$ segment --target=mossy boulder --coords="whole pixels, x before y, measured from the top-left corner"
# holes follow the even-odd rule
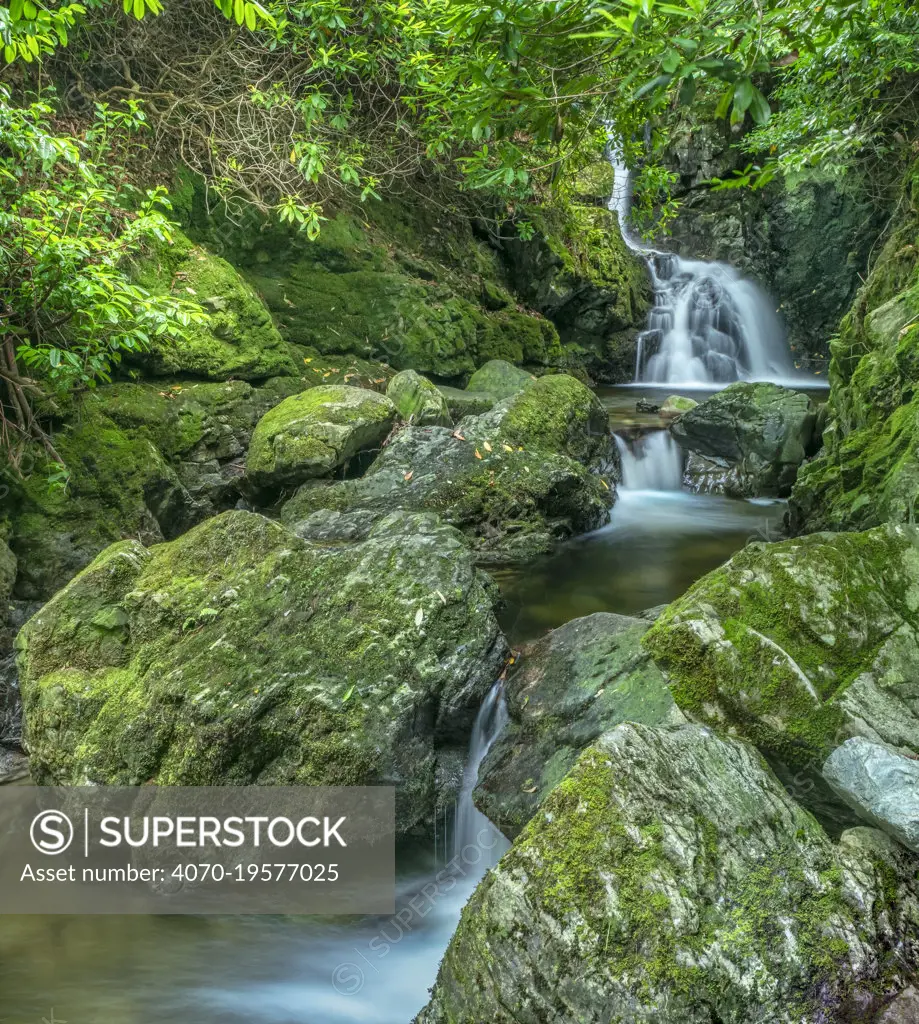
[[[212,380],[244,379],[255,380],[297,372],[297,367],[268,310],[254,290],[229,263],[200,246],[196,246],[180,232],[176,232],[172,243],[158,245],[153,253],[134,267],[134,276],[138,283],[157,294],[169,294],[199,303],[208,316],[206,324],[189,327],[183,340],[153,335],[149,349],[139,359],[146,370],[157,375],[181,374]]]
[[[690,486],[697,491],[724,493],[734,497],[775,496],[783,497],[789,494],[798,470],[812,446],[817,411],[808,396],[771,383],[738,382],[684,413],[671,425],[671,433],[680,446],[691,454],[687,471]]]
[[[919,891],[916,858],[879,831],[857,828],[844,833],[837,844],[796,804],[753,748],[694,725],[669,729],[623,723],[588,749],[470,899],[441,965],[431,1001],[415,1024],[465,1024],[489,1020],[499,1024],[664,1024],[751,1024],[793,1024],[878,1018],[886,1005],[915,975],[915,952],[919,938]]]
[[[656,725],[684,722],[662,674],[641,646],[641,638],[651,625],[645,620],[606,613],[598,613],[565,624],[523,649],[504,687],[510,722],[489,752],[479,771],[479,782],[474,794],[477,807],[508,837],[516,836],[556,785],[566,776],[583,749],[608,730],[625,721]]]
[[[544,376],[532,381],[475,421],[465,421],[472,432],[491,431],[499,432],[503,441],[512,445],[566,455],[586,465],[618,466],[615,445],[609,425],[609,414],[595,394],[581,382],[566,374]]]
[[[398,413],[390,399],[373,391],[342,385],[329,385],[316,387],[288,398],[265,414],[255,427],[246,459],[246,473],[251,484],[260,491],[275,490],[296,485],[306,480],[329,475],[367,449],[379,449],[394,425]]]
[[[260,515],[235,510],[208,520],[174,542],[147,548],[135,540],[112,545],[32,618],[17,638],[24,709],[34,778],[44,784],[211,784],[398,785],[399,830],[410,831],[432,815],[438,747],[462,744],[481,699],[504,663],[506,647],[492,612],[493,584],[474,568],[461,535],[431,516],[394,515],[377,524],[366,541],[343,551],[310,545]]]
[[[861,534],[818,534],[774,544],[752,543],[721,567],[699,581],[665,611],[642,641],[667,677],[676,702],[687,716],[746,736],[777,761],[793,769],[818,768],[837,745],[855,734],[879,739],[907,753],[919,753],[919,696],[914,681],[919,671],[919,528],[887,525]]]
[[[915,522],[916,497],[919,488],[919,250],[919,162],[908,174],[894,227],[832,343],[830,371],[831,392],[822,449],[818,457],[803,467],[789,502],[789,523],[794,532],[829,530],[863,530],[885,522]]]
[[[55,430],[55,445],[67,464],[67,487],[49,485],[49,475],[59,468],[38,455],[25,463],[22,476],[10,473],[10,546],[21,560],[16,596],[29,600],[49,598],[112,541],[133,537],[150,544],[174,537],[205,517],[233,507],[240,498],[244,456],[255,424],[271,408],[307,386],[299,377],[272,378],[257,388],[247,382],[164,381],[157,384],[121,382],[93,389]]]
[[[688,397],[676,395],[671,395],[655,410],[662,418],[667,419],[674,420],[686,413],[697,407],[699,403],[693,399]]]
[[[452,426],[452,418],[445,398],[434,384],[413,370],[404,370],[392,378],[386,390],[386,395],[393,402],[402,420],[418,425]]]
[[[281,508],[282,519],[296,529],[320,509],[349,513],[367,511],[379,517],[395,509],[436,512],[466,535],[480,561],[518,560],[550,550],[557,541],[606,523],[615,494],[613,480],[592,472],[568,456],[540,449],[511,445],[500,428],[479,417],[465,420],[460,429],[409,426],[397,433],[362,478],[329,485],[306,484]]]
[[[467,392],[481,392],[503,399],[516,393],[533,380],[533,376],[522,369],[503,360],[495,359],[486,363],[473,373],[467,384]]]
[[[650,282],[645,264],[623,241],[617,215],[605,208],[589,205],[570,205],[566,208],[540,211],[531,218],[537,231],[528,241],[518,237],[511,223],[502,231],[512,286],[530,307],[536,309],[555,324],[563,345],[589,374],[598,381],[616,383],[631,380],[634,369],[637,331],[644,326],[651,299]]]

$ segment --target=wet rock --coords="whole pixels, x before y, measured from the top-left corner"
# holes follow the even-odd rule
[[[914,986],[910,986],[892,1000],[878,1019],[878,1024],[915,1024],[919,1019],[919,993]]]
[[[467,391],[474,393],[485,393],[503,399],[515,394],[534,380],[533,375],[505,360],[495,359],[486,363],[474,372],[467,383]]]
[[[31,619],[18,636],[21,685],[34,776],[39,783],[139,785],[149,781],[171,785],[280,784],[327,785],[390,784],[397,786],[398,828],[405,833],[432,819],[438,746],[454,747],[467,736],[479,704],[504,664],[507,648],[493,615],[494,584],[475,568],[461,536],[431,515],[392,515],[377,524],[364,542],[340,548],[311,545],[260,515],[230,511],[203,523],[175,541],[148,549],[135,540],[111,546]]]
[[[392,378],[387,388],[386,395],[393,403],[402,419],[416,425],[429,425],[452,426],[452,418],[445,398],[434,384],[413,370],[404,370]]]
[[[274,491],[299,484],[308,479],[330,475],[360,453],[380,448],[395,423],[397,412],[391,400],[375,392],[341,385],[316,387],[286,399],[263,416],[254,430],[246,460],[247,479],[258,491]]]
[[[636,412],[643,413],[658,413],[662,406],[647,399],[639,399],[636,403]]]
[[[687,451],[701,457],[704,461],[691,464],[687,482],[696,491],[715,485],[723,493],[736,497],[772,496],[783,497],[789,494],[798,470],[811,448],[816,416],[815,408],[808,397],[773,384],[741,382],[734,384],[682,415],[671,427],[672,436]],[[721,479],[710,467],[721,467]]]
[[[919,753],[919,698],[913,681],[919,671],[919,528],[887,526],[856,534],[818,534],[773,544],[753,543],[701,580],[667,609],[644,638],[644,644],[667,677],[677,704],[686,715],[746,736],[772,757],[794,769],[819,769],[835,748],[853,735],[881,741],[905,753]]]
[[[836,749],[823,765],[823,775],[834,789],[862,818],[887,832],[914,852],[919,852],[919,760],[905,757],[883,745],[861,737],[853,737]]]
[[[663,419],[675,420],[698,406],[697,402],[690,398],[676,395],[672,395],[666,399],[662,405],[654,411],[658,411]]]
[[[444,958],[430,1002],[417,1018],[417,1024],[493,1021],[497,1024],[606,1024],[613,1020],[640,1024],[750,1024],[794,1024],[872,1018],[914,972],[919,940],[919,895],[914,857],[878,830],[851,829],[834,845],[813,818],[795,803],[752,747],[695,725],[666,729],[624,723],[600,738],[579,760],[472,896]]]
[[[582,751],[602,733],[624,721],[657,725],[684,722],[661,673],[641,647],[641,638],[650,626],[649,621],[602,612],[566,623],[524,649],[504,688],[510,720],[480,769],[475,798],[478,807],[508,837],[516,836],[554,787],[564,778]]]

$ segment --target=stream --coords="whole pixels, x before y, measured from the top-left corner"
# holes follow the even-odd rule
[[[439,826],[428,844],[402,847],[397,854],[397,913],[390,918],[164,917],[6,917],[0,923],[0,1012],[9,1024],[244,1024],[407,1024],[426,1002],[439,962],[474,886],[509,844],[471,804],[478,766],[507,719],[499,684],[494,685],[475,723],[452,837]],[[627,242],[648,261],[656,300],[638,351],[636,384],[601,390],[623,463],[623,481],[608,525],[563,545],[549,557],[495,573],[503,594],[502,625],[512,645],[523,644],[572,619],[600,611],[634,614],[670,602],[750,540],[775,540],[782,521],[784,502],[739,500],[691,494],[681,489],[681,456],[657,414],[635,412],[639,398],[660,403],[675,391],[690,390],[699,402],[728,380],[770,377],[807,391],[820,392],[820,380],[795,375],[781,328],[764,294],[723,265],[687,261],[641,248],[624,230]],[[629,178],[617,173],[617,191],[610,204],[625,216]]]
[[[42,1018],[74,1024],[219,1024],[406,1024],[425,1003],[441,957],[476,882],[508,844],[472,805],[471,794],[480,761],[505,721],[502,695],[496,686],[483,705],[473,733],[454,837],[440,835],[427,846],[402,847],[398,853],[397,914],[393,917],[328,920],[299,918],[77,917],[4,918],[0,927],[0,1012],[10,1024],[39,1024]],[[781,525],[783,502],[748,502],[686,493],[679,488],[679,455],[655,414],[635,414],[636,400],[656,393],[645,385],[601,391],[619,442],[625,478],[609,524],[526,566],[496,573],[505,599],[502,622],[512,644],[524,643],[573,618],[601,610],[631,614],[672,600],[751,539],[769,539]],[[419,906],[417,896],[440,872],[436,895]],[[462,851],[453,872],[443,873],[458,844]]]

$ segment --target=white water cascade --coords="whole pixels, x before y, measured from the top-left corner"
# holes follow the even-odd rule
[[[477,783],[480,767],[490,748],[506,726],[508,718],[502,683],[498,681],[494,684],[480,707],[474,723],[457,806],[454,831],[454,856],[459,857],[471,857],[471,853],[464,855],[464,850],[471,848],[481,850],[481,859],[476,858],[476,862],[483,873],[486,868],[494,865],[510,845],[496,827],[474,806],[473,791]]]
[[[651,272],[654,301],[647,328],[639,335],[635,374],[636,383],[700,386],[724,384],[739,380],[787,380],[796,376],[785,332],[767,293],[726,264],[684,259],[674,254],[645,248],[631,233],[628,224],[631,190],[630,173],[614,151],[611,158],[615,173],[614,188],[608,207],[617,213],[626,245],[644,257]]]
[[[683,459],[681,450],[667,430],[658,430],[643,436],[630,445],[618,435],[614,435],[620,457],[622,472],[621,492],[643,492],[680,491],[682,483]]]

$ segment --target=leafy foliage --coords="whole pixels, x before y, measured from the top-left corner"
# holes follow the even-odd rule
[[[126,262],[149,240],[169,241],[168,203],[161,188],[139,190],[125,180],[124,170],[114,158],[144,125],[144,115],[135,101],[123,113],[99,104],[93,119],[81,136],[60,134],[53,122],[53,107],[42,101],[19,107],[11,104],[9,92],[0,86],[0,269],[0,378],[7,386],[6,400],[0,408],[5,435],[43,439],[29,400],[42,391],[56,398],[109,379],[110,369],[127,353],[145,348],[153,334],[174,336],[203,315],[197,306],[149,293],[131,281]],[[20,366],[29,369],[30,378],[22,377]]]

